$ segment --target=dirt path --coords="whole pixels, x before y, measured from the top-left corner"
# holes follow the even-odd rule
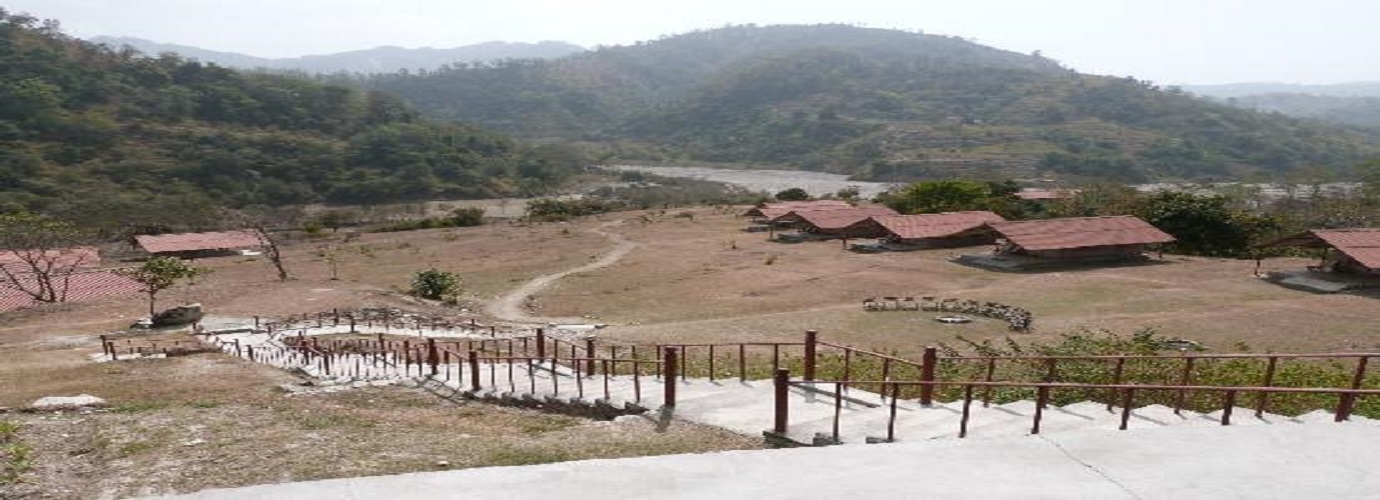
[[[637,247],[638,243],[630,241],[618,234],[603,231],[602,228],[622,224],[622,221],[612,221],[590,231],[603,236],[616,243],[615,247],[593,262],[579,267],[537,277],[514,290],[505,294],[487,305],[485,309],[488,314],[500,320],[521,323],[565,323],[582,321],[575,318],[553,318],[533,316],[529,314],[524,306],[530,297],[544,290],[557,280],[569,275],[595,270],[613,265]]]

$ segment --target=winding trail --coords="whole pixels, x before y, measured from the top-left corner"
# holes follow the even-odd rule
[[[540,324],[570,322],[580,322],[583,320],[572,318],[554,318],[534,316],[529,314],[524,306],[530,297],[544,290],[557,280],[572,274],[586,272],[610,266],[619,261],[639,245],[616,233],[604,232],[602,228],[623,224],[622,220],[605,223],[589,231],[603,236],[616,243],[615,247],[593,262],[574,268],[540,276],[507,293],[486,305],[485,309],[488,314],[500,320],[518,323],[536,323]]]

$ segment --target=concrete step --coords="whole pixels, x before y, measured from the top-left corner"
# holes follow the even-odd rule
[[[841,409],[839,423],[839,444],[866,444],[869,438],[880,440],[885,438],[891,411],[890,405],[870,408],[858,405]],[[902,401],[896,405],[896,422],[914,426],[922,425],[922,422],[949,421],[956,414],[953,409],[940,405],[923,407],[915,403]],[[834,421],[832,412],[822,417],[811,420],[800,421],[793,412],[793,422],[789,427],[787,436],[798,442],[811,443],[818,434],[832,438]]]
[[[678,399],[674,415],[680,418],[723,428],[749,435],[758,435],[772,426],[775,405],[774,390],[769,381],[760,381],[756,383],[750,381],[744,388],[711,396]],[[791,417],[803,421],[813,420],[833,414],[833,405],[806,403],[807,398],[817,398],[817,394],[807,394],[801,389],[791,388]]]
[[[1294,418],[1266,412],[1262,413],[1260,417],[1256,417],[1254,408],[1234,407],[1229,425],[1268,425],[1299,424],[1303,422]],[[1205,415],[1205,416],[1219,422],[1223,413],[1222,409]]]

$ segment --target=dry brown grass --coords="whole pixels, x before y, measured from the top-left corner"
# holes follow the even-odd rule
[[[434,267],[461,275],[471,304],[490,299],[532,277],[585,264],[613,245],[587,230],[611,219],[628,221],[611,229],[642,245],[615,266],[567,277],[536,298],[537,315],[594,316],[612,325],[599,333],[606,339],[643,342],[694,342],[798,339],[803,330],[820,329],[825,340],[915,354],[923,346],[964,336],[977,340],[1010,335],[1002,322],[983,319],[968,325],[941,325],[919,312],[864,312],[859,304],[865,297],[930,295],[999,302],[1027,308],[1036,314],[1036,333],[1017,335],[1025,340],[1047,340],[1079,328],[1104,328],[1127,333],[1148,326],[1225,351],[1242,341],[1259,350],[1378,350],[1380,342],[1371,331],[1380,318],[1380,304],[1374,296],[1312,294],[1284,289],[1251,277],[1253,262],[1171,256],[1162,264],[1029,274],[985,272],[947,262],[959,249],[861,255],[842,251],[839,242],[786,245],[766,242],[765,234],[738,231],[746,223],[722,211],[700,208],[692,220],[646,212],[615,214],[576,223],[448,229],[366,235],[347,244],[338,238],[292,242],[285,253],[295,280],[279,284],[263,260],[237,257],[202,260],[216,271],[195,285],[167,291],[159,303],[202,302],[210,314],[271,316],[367,306],[396,306],[427,313],[443,309],[401,296],[414,271]],[[90,415],[9,415],[24,420],[23,437],[37,449],[37,467],[22,493],[48,492],[59,498],[142,494],[257,483],[434,469],[440,459],[459,467],[753,447],[759,440],[681,424],[659,434],[650,425],[606,424],[480,405],[457,406],[407,389],[380,389],[340,394],[286,397],[274,387],[293,380],[287,373],[216,354],[112,364],[93,364],[85,356],[99,351],[95,335],[122,329],[148,308],[139,296],[0,314],[0,406],[20,406],[42,396],[87,393],[107,398],[117,411]],[[341,245],[341,280],[332,280],[315,251],[321,244]],[[1266,270],[1303,267],[1302,259],[1267,260]]]
[[[6,375],[19,375],[17,390],[4,393],[3,404],[22,404],[43,395],[87,393],[103,396],[112,405],[108,411],[91,414],[12,414],[6,417],[22,424],[21,439],[33,447],[35,466],[19,484],[0,492],[0,497],[90,498],[158,494],[266,483],[435,470],[443,460],[452,468],[537,463],[568,460],[751,448],[760,446],[760,440],[678,422],[660,433],[650,422],[611,423],[480,404],[454,404],[414,389],[376,388],[338,393],[286,396],[275,385],[295,381],[288,373],[217,354],[102,364],[74,362],[61,351],[29,351],[22,349],[4,351],[5,361],[27,369],[7,369]]]

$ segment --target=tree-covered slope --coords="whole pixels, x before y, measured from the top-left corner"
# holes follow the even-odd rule
[[[813,26],[743,26],[696,32],[629,46],[605,48],[560,60],[453,66],[425,75],[385,75],[363,81],[366,86],[397,93],[433,117],[477,123],[522,136],[567,138],[603,142],[624,159],[685,159],[776,164],[853,173],[864,179],[901,180],[954,176],[1023,177],[1055,175],[1136,181],[1155,179],[1225,179],[1319,165],[1342,169],[1380,151],[1364,134],[1213,103],[1139,80],[1079,74],[1041,56],[1006,52],[952,37],[835,25]]]
[[[541,191],[557,184],[579,164],[578,155],[554,146],[527,148],[502,135],[471,126],[425,121],[395,96],[274,75],[248,74],[169,56],[145,58],[132,51],[118,51],[62,35],[55,24],[0,11],[0,198],[7,206],[92,212],[123,207],[216,203],[234,205],[299,203],[321,201],[358,203],[427,197],[480,197]]]

